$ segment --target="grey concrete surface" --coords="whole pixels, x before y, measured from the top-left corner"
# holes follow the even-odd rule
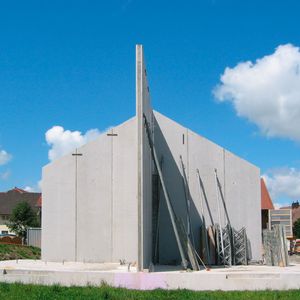
[[[224,163],[225,183],[225,199],[228,210],[228,213],[234,228],[239,229],[244,226],[246,227],[247,237],[250,242],[250,258],[257,260],[261,259],[261,246],[262,242],[261,235],[261,215],[257,212],[261,212],[261,203],[260,199],[261,195],[260,188],[260,170],[256,167],[226,150],[224,151],[225,157]]]
[[[238,266],[230,268],[215,268],[210,271],[205,270],[194,272],[179,271],[168,266],[157,266],[157,270],[151,273],[141,272],[137,272],[134,266],[128,273],[128,266],[121,266],[117,264],[58,263],[24,260],[17,261],[0,261],[0,282],[17,282],[48,285],[57,284],[65,286],[84,286],[88,285],[99,286],[103,282],[115,287],[123,287],[131,289],[150,290],[158,288],[169,289],[211,290],[222,290],[226,291],[233,290],[277,290],[300,289],[300,264],[294,264],[286,268],[263,266]]]
[[[42,260],[47,261],[111,262],[123,260],[137,264],[139,270],[148,268],[153,258],[153,237],[156,233],[153,228],[152,184],[154,169],[148,141],[144,126],[143,114],[147,117],[157,151],[162,163],[162,169],[168,190],[176,215],[181,218],[187,229],[189,224],[180,161],[182,155],[191,196],[189,207],[191,218],[191,229],[195,242],[196,250],[199,250],[202,213],[204,213],[206,224],[219,223],[217,208],[217,198],[214,173],[216,167],[231,221],[236,230],[245,225],[251,247],[253,259],[260,259],[261,240],[260,219],[260,194],[259,169],[224,149],[157,112],[153,114],[142,45],[136,45],[136,116],[124,123],[111,129],[93,141],[75,150],[81,156],[75,156],[71,153],[43,167],[42,186],[43,200],[42,217]],[[159,264],[180,264],[180,258],[166,205],[161,191],[159,191],[160,207],[158,214],[159,229],[158,234]],[[207,198],[207,203],[203,202],[196,172],[198,167]],[[224,210],[221,212],[221,226],[226,222]]]
[[[146,134],[144,126],[144,117],[145,115],[150,128],[153,129],[153,114],[150,97],[143,47],[142,45],[136,45],[136,106],[137,128],[138,141],[137,146],[138,155],[137,153],[138,166],[137,170],[138,176],[138,198],[139,240],[138,246],[139,256],[138,264],[140,269],[148,267],[151,261],[152,255],[152,180],[153,166],[151,154],[147,135]]]
[[[186,170],[189,189],[191,196],[190,211],[192,228],[196,249],[200,251],[200,227],[202,223],[202,212],[204,212],[206,224],[219,223],[224,227],[227,222],[219,191],[216,187],[214,171],[216,167],[231,225],[236,229],[240,229],[245,226],[250,244],[251,258],[255,260],[261,259],[261,231],[260,208],[260,170],[253,165],[197,134],[155,111],[155,143],[160,156],[163,160],[163,172],[175,212],[185,223],[185,227],[188,228],[188,221],[183,182],[183,175],[180,163],[180,155],[182,157]],[[160,218],[160,231],[159,248],[160,263],[164,264],[173,262],[179,262],[179,255],[163,196],[161,195],[162,204]],[[208,206],[202,198],[203,192],[200,187],[196,169],[199,169],[200,175],[208,202]],[[218,190],[221,215],[221,223],[218,215],[217,192]]]
[[[43,171],[42,189],[43,193],[42,224],[43,231],[42,236],[42,259],[46,261],[75,261],[98,262],[117,262],[121,259],[133,262],[137,261],[137,252],[138,236],[136,195],[137,185],[136,171],[137,167],[136,152],[136,119],[133,118],[124,123],[99,136],[96,140],[81,147],[74,151],[81,156],[72,156],[72,153],[61,158],[46,166]]]
[[[76,151],[83,155],[77,157],[77,176],[76,180],[77,196],[74,202],[77,202],[76,213],[76,243],[75,247],[76,251],[75,261],[85,261],[89,262],[106,261],[113,261],[112,256],[112,238],[113,212],[111,203],[113,202],[111,190],[113,189],[111,164],[112,166],[113,154],[112,145],[114,138],[103,134],[96,140],[81,147]]]
[[[42,175],[42,191],[43,195],[42,216],[42,258],[47,260],[58,261],[68,260],[71,261],[75,261],[75,226],[76,222],[75,199],[75,182],[76,170],[75,159],[70,153],[70,155],[63,157],[44,167]]]
[[[119,259],[124,259],[128,262],[137,262],[138,256],[138,230],[137,197],[137,153],[136,146],[137,142],[136,129],[136,118],[132,118],[130,121],[126,122],[122,125],[115,128],[114,131],[119,135],[114,139],[113,150],[115,154],[113,157],[113,196],[113,226],[112,230],[113,246],[112,261],[119,261]]]

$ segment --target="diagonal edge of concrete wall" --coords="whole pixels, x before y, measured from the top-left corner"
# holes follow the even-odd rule
[[[138,167],[138,189],[137,193],[138,211],[138,267],[140,271],[150,265],[151,257],[152,221],[151,223],[152,213],[152,201],[151,197],[152,193],[152,159],[149,145],[144,126],[144,117],[145,115],[153,133],[153,113],[150,98],[149,88],[147,78],[147,74],[144,57],[143,46],[141,45],[136,45],[136,105],[137,127],[137,145],[138,149],[137,153]]]

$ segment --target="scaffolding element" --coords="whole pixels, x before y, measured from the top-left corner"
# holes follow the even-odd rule
[[[153,264],[157,264],[159,261],[159,223],[160,205],[160,201],[159,197],[160,191],[160,185],[159,178],[157,174],[153,174],[152,177],[152,212],[153,210],[152,217],[152,260]]]
[[[190,214],[191,198],[189,186],[187,177],[186,173],[186,169],[181,155],[180,156],[180,161],[182,172],[183,185],[185,196],[186,207],[187,213],[187,233],[192,242],[194,247],[195,247],[194,237],[193,232],[192,223]]]
[[[219,224],[216,224],[217,244],[217,248],[218,264],[222,264],[223,263],[225,267],[226,265],[226,261],[224,258],[226,257],[225,253],[225,249],[223,232],[222,228],[221,215],[219,199],[218,184],[217,169],[215,169],[215,183],[217,206],[218,214]]]
[[[185,252],[187,255],[190,263],[193,270],[200,270],[200,266],[199,266],[197,258],[197,254],[191,241],[188,235],[184,225],[182,219],[177,219],[176,223],[179,230],[179,234],[184,248]],[[207,267],[203,264],[204,267],[206,268]]]
[[[232,228],[233,240],[233,247],[234,245],[233,251],[234,255],[233,256],[233,264],[236,265],[247,265],[248,262],[247,257],[247,239],[246,230],[244,226],[241,230],[236,230]]]
[[[218,223],[215,226],[216,231],[217,249],[218,264],[221,265],[221,264],[225,266],[226,267],[230,267],[232,264],[232,245],[231,228],[228,224],[223,228],[220,227]]]
[[[220,223],[216,230],[217,234],[217,248],[218,258],[219,264],[224,264],[224,266],[239,265],[246,265],[248,261],[247,260],[247,241],[246,230],[244,226],[241,230],[236,230],[232,227],[227,209],[226,204],[222,190],[222,187],[217,174],[217,169],[215,169],[216,192],[217,194],[218,209],[219,221]],[[222,228],[221,223],[220,200],[222,202],[226,219],[226,224],[224,228]]]
[[[211,266],[212,262],[210,255],[210,250],[208,242],[208,234],[206,226],[205,218],[204,213],[204,207],[203,198],[207,197],[206,196],[204,193],[204,191],[200,175],[199,169],[196,170],[198,176],[199,184],[200,201],[201,209],[201,222],[202,220],[201,229],[201,238],[204,239],[204,243],[202,243],[204,247],[203,248],[203,258],[207,257],[206,258],[207,263]]]

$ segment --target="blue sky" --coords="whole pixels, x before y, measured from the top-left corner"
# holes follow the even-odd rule
[[[300,174],[299,139],[296,131],[292,133],[287,123],[296,128],[300,102],[297,90],[290,96],[297,84],[281,87],[274,78],[273,73],[269,76],[268,62],[263,67],[263,78],[269,78],[268,87],[274,84],[278,90],[270,99],[260,96],[271,93],[264,85],[259,94],[254,87],[255,102],[251,102],[252,89],[248,86],[236,84],[228,73],[220,82],[220,77],[228,67],[243,79],[258,77],[247,73],[249,68],[241,73],[236,68],[239,62],[252,61],[254,65],[257,59],[274,55],[279,46],[290,44],[283,52],[282,65],[291,57],[291,66],[297,65],[300,42],[299,27],[300,1],[220,1],[216,0],[187,1],[1,1],[0,6],[0,155],[0,191],[7,190],[15,186],[37,188],[42,166],[49,162],[48,152],[54,144],[48,145],[44,134],[54,126],[62,126],[65,130],[82,132],[82,136],[90,129],[104,130],[110,126],[117,125],[135,114],[135,43],[144,44],[152,101],[155,109],[259,166],[263,175],[267,173],[267,181],[276,202],[284,203],[300,198]],[[277,127],[275,107],[276,98],[286,114],[291,113],[291,121]],[[218,85],[223,87],[218,96],[212,92]],[[256,104],[249,108],[249,102]],[[299,184],[298,189],[292,185]]]

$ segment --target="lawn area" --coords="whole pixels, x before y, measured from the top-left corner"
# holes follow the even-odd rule
[[[38,248],[30,246],[26,246],[9,244],[0,244],[0,260],[4,260],[25,259],[40,259],[41,252],[40,248]]]
[[[119,288],[112,288],[106,285],[99,287],[76,287],[46,286],[15,284],[0,283],[0,299],[20,299],[24,300],[29,299],[33,300],[37,299],[41,300],[54,299],[120,299],[172,299],[226,299],[230,300],[239,299],[261,299],[265,300],[274,299],[300,299],[300,290],[286,291],[282,291],[236,292],[222,292],[218,291],[214,292],[196,292],[184,290],[172,291],[161,290],[147,291],[128,290]]]

